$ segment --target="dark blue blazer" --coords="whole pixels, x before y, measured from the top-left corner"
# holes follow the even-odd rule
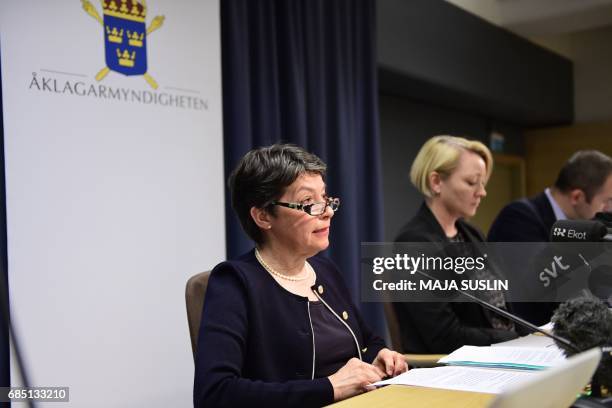
[[[493,222],[488,234],[488,241],[493,242],[548,242],[551,229],[556,220],[554,212],[547,195],[543,192],[530,199],[525,198],[513,202],[504,207]],[[555,309],[559,304],[555,302],[513,302],[511,307],[514,313],[536,325],[543,325],[550,321]]]
[[[503,208],[494,221],[489,231],[487,239],[491,242],[548,242],[552,226],[556,220],[554,212],[546,194],[543,192],[532,198],[518,200],[509,204]]]
[[[211,273],[203,309],[196,360],[194,391],[194,407],[281,406],[314,407],[333,403],[333,388],[327,377],[313,379],[315,355],[326,350],[315,350],[309,315],[308,298],[292,294],[280,286],[255,258],[253,250],[236,260],[220,263]],[[385,345],[383,340],[373,334],[365,325],[347,290],[335,265],[322,255],[308,259],[318,275],[313,289],[353,331],[356,340],[355,357],[361,356],[363,361],[371,362]]]

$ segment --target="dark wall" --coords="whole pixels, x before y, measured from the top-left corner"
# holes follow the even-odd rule
[[[504,133],[506,140],[506,153],[521,154],[523,148],[520,128],[509,124],[490,121],[478,115],[454,110],[396,96],[381,94],[379,98],[379,108],[383,177],[384,211],[385,241],[392,241],[403,224],[414,215],[422,200],[421,194],[410,184],[409,177],[410,166],[423,143],[432,136],[442,134],[450,134],[479,140],[487,144],[492,126]]]
[[[504,153],[524,155],[523,128],[571,123],[573,119],[573,67],[570,61],[489,23],[443,0],[377,0],[378,66],[380,100],[379,104],[383,173],[385,240],[392,240],[402,226],[416,211],[422,200],[421,196],[409,183],[409,170],[418,150],[429,137],[440,134],[448,134],[481,140],[488,145],[491,132],[495,130],[506,136]]]
[[[395,94],[480,114],[487,117],[531,127],[571,123],[573,119],[573,71],[571,62],[514,34],[493,25],[443,0],[377,0],[378,41],[378,56],[380,88],[386,93]]]

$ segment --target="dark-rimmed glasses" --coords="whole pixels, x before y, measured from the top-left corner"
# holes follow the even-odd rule
[[[330,198],[323,202],[319,202],[308,204],[290,203],[286,202],[274,201],[269,205],[276,205],[285,207],[301,211],[303,211],[312,216],[319,216],[325,213],[327,207],[329,206],[334,212],[338,210],[340,203],[340,198]]]

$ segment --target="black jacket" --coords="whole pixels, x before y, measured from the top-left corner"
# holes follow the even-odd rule
[[[400,326],[403,351],[409,353],[434,353],[438,354],[449,353],[464,345],[484,346],[518,337],[515,332],[492,328],[481,306],[475,303],[467,302],[447,302],[441,303],[425,302],[419,303],[413,302],[393,303]],[[395,240],[397,242],[449,242],[442,228],[427,205],[423,203],[416,215],[404,226]],[[474,227],[461,219],[456,222],[457,229],[465,236],[467,242],[484,242],[483,235]]]
[[[221,263],[215,267],[210,276],[202,315],[195,369],[194,407],[239,407],[243,406],[290,407],[316,407],[331,404],[333,400],[333,389],[327,377],[314,378],[315,353],[326,352],[314,349],[314,338],[312,333],[308,298],[296,295],[282,288],[258,262],[252,250],[236,260]],[[335,265],[325,257],[317,256],[308,260],[318,275],[313,289],[319,298],[335,312],[338,318],[349,326],[356,342],[355,355],[370,364],[385,344],[366,327],[347,290]]]
[[[493,242],[548,242],[551,229],[556,220],[554,212],[547,195],[543,192],[532,198],[526,198],[512,202],[502,209],[494,221],[489,231],[488,241]],[[542,325],[548,323],[559,303],[553,302],[514,302],[511,306],[514,313],[536,325]]]

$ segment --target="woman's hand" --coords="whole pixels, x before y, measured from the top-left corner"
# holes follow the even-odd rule
[[[372,364],[377,367],[386,374],[386,376],[392,377],[400,374],[408,370],[408,366],[402,354],[396,352],[383,347],[379,352]]]
[[[341,368],[335,373],[328,377],[334,389],[334,401],[338,401],[367,391],[366,385],[379,381],[385,376],[384,372],[380,370],[377,366],[363,362],[356,358],[352,358]]]

